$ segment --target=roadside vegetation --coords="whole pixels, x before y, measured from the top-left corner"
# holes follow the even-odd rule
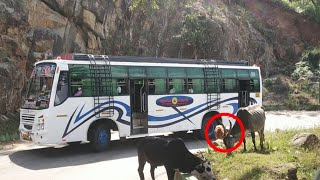
[[[213,167],[219,179],[245,180],[252,179],[284,179],[288,172],[288,167],[290,164],[296,166],[298,169],[297,173],[298,179],[313,179],[316,170],[320,165],[320,149],[316,148],[313,150],[308,150],[306,149],[293,147],[290,143],[295,134],[299,133],[308,132],[316,134],[319,138],[320,132],[320,128],[313,128],[315,129],[269,132],[265,134],[265,150],[261,152],[257,145],[258,151],[254,153],[251,137],[246,137],[248,152],[243,152],[243,144],[234,152],[232,156],[226,156],[226,154],[214,152],[211,148],[206,153],[206,157],[214,163]],[[256,144],[260,144],[258,138],[256,138]]]
[[[272,0],[275,2],[279,2],[286,7],[295,11],[299,13],[301,13],[314,20],[318,23],[320,23],[320,1],[316,0]]]
[[[9,141],[16,140],[20,139],[19,138],[18,132],[19,122],[19,113],[14,113],[16,114],[9,114],[5,116],[4,115],[0,115],[0,149],[1,149],[3,144]]]
[[[291,110],[320,110],[320,92],[319,88],[320,76],[320,69],[319,65],[320,57],[320,47],[316,47],[305,51],[302,55],[299,62],[293,67],[287,67],[283,65],[283,70],[282,75],[278,75],[271,78],[264,79],[263,84],[264,87],[263,92],[264,90],[263,96],[264,100],[263,102],[267,110],[284,110],[282,109]]]

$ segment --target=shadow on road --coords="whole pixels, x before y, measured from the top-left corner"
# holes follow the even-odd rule
[[[135,157],[137,156],[136,144],[138,143],[139,139],[129,139],[125,141],[112,141],[112,148],[105,152],[97,153],[93,153],[90,148],[89,144],[83,144],[68,146],[59,149],[53,148],[48,148],[34,149],[19,151],[13,153],[9,155],[10,160],[15,164],[24,168],[35,170],[39,170],[71,166],[75,166],[105,161],[115,160],[124,158]],[[195,149],[208,148],[207,144],[205,140],[196,140],[192,135],[187,135],[182,137],[186,145],[189,150]]]

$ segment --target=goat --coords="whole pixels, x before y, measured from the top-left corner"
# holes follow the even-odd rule
[[[246,132],[248,131],[251,133],[252,141],[254,145],[254,150],[257,151],[256,145],[255,142],[255,132],[259,132],[261,150],[263,150],[264,134],[265,121],[266,119],[264,108],[260,105],[255,104],[257,105],[253,105],[246,107],[242,107],[238,109],[237,114],[237,115],[243,124],[244,128]],[[226,133],[223,139],[226,148],[230,148],[234,146],[235,142],[239,139],[241,134],[241,130],[239,124],[235,123],[233,127],[231,129],[231,123],[229,120],[230,126],[230,131],[224,131],[228,133]],[[244,144],[244,151],[246,151],[246,142],[245,138],[243,142]]]
[[[205,180],[209,179],[214,180],[215,178],[212,171],[210,162],[202,159],[189,152],[184,143],[180,138],[172,138],[174,139],[155,137],[144,137],[138,145],[138,160],[139,164],[138,171],[140,178],[140,180],[144,180],[144,175],[143,171],[145,163],[148,162],[151,166],[150,172],[151,174],[152,180],[155,180],[154,171],[156,167],[164,165],[168,176],[168,180],[173,180],[174,176],[175,170],[185,173],[190,173],[196,177],[201,180]]]
[[[216,139],[223,139],[225,133],[225,129],[223,125],[218,125],[215,127],[214,134]]]

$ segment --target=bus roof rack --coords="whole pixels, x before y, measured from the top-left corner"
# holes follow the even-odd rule
[[[116,56],[98,55],[94,55],[95,60],[97,61],[104,60],[104,57],[109,57],[110,62],[111,61],[118,62],[141,62],[162,63],[169,63],[190,64],[205,64],[226,65],[247,66],[249,65],[248,61],[242,60],[235,61],[225,60],[204,59],[194,59],[178,58],[174,58],[154,57],[147,57],[127,56]],[[59,59],[75,60],[86,61],[90,61],[89,54],[85,54],[75,53],[73,54],[68,54],[59,56]]]

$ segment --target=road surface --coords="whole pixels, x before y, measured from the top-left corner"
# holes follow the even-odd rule
[[[11,150],[0,151],[0,180],[6,180],[30,179],[35,180],[51,180],[55,179],[60,180],[66,179],[89,180],[97,179],[120,180],[139,180],[139,176],[137,171],[138,165],[136,146],[137,140],[132,139],[125,142],[113,141],[113,148],[106,152],[100,153],[91,153],[88,145],[84,145],[70,146],[58,149],[50,148],[37,147],[30,144],[22,144]],[[311,128],[316,126],[320,126],[320,112],[288,112],[282,111],[280,112],[267,112],[266,131],[272,131],[279,129],[304,128]],[[200,149],[208,148],[205,141],[196,140],[191,137],[184,139],[188,149],[194,152]],[[156,180],[166,180],[166,173],[164,167],[158,167],[155,171]],[[151,179],[149,170],[150,170],[149,164],[146,164],[144,172],[147,180]]]

